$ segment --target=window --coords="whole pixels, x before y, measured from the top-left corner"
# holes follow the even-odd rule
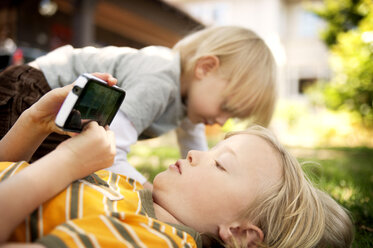
[[[315,78],[300,78],[298,81],[298,93],[300,94],[304,94],[307,89],[311,86],[316,83],[317,79]]]

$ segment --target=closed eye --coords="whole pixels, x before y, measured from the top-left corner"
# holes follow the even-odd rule
[[[223,171],[226,171],[226,169],[222,166],[221,165],[219,162],[215,161],[215,166],[219,169]]]

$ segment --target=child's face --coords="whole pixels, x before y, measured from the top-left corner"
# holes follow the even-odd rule
[[[270,145],[260,138],[254,135],[244,134],[239,134],[228,138],[207,152],[197,151],[190,151],[186,159],[179,160],[167,170],[161,173],[155,178],[153,196],[156,203],[165,209],[182,223],[195,229],[200,232],[211,232],[216,234],[218,225],[236,221],[238,213],[247,208],[264,189],[274,184],[282,175],[277,157]]]
[[[210,73],[200,79],[192,81],[188,93],[188,117],[192,123],[203,123],[209,125],[217,124],[222,125],[231,117],[229,113],[226,112],[221,109],[224,100],[222,97],[225,88],[227,84],[227,80],[222,79],[214,73]]]

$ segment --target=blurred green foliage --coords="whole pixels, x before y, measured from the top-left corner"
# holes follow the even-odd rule
[[[316,7],[311,10],[327,22],[327,26],[322,34],[322,38],[329,47],[331,55],[331,67],[333,75],[329,83],[320,82],[314,87],[309,90],[309,92],[322,92],[323,103],[330,109],[348,111],[354,114],[362,124],[373,129],[373,0],[324,0],[323,5]]]
[[[331,46],[337,43],[337,38],[340,33],[346,32],[357,27],[360,21],[367,15],[367,11],[366,0],[324,0],[322,5],[317,2],[316,4],[311,4],[310,7],[311,11],[326,21],[327,24],[325,29],[321,32],[321,37],[325,43],[329,46]]]

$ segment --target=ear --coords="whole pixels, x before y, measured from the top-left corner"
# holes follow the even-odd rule
[[[195,66],[194,71],[194,75],[197,79],[201,79],[209,73],[215,70],[219,67],[220,63],[219,59],[217,56],[211,55],[207,55],[209,56],[204,56],[198,59]]]
[[[264,236],[263,232],[260,228],[255,225],[249,223],[243,224],[235,223],[233,223],[229,225],[220,225],[218,226],[220,238],[225,242],[223,243],[228,243],[232,241],[234,239],[238,244],[242,244],[246,247],[251,248],[256,248],[258,242],[263,241]]]

